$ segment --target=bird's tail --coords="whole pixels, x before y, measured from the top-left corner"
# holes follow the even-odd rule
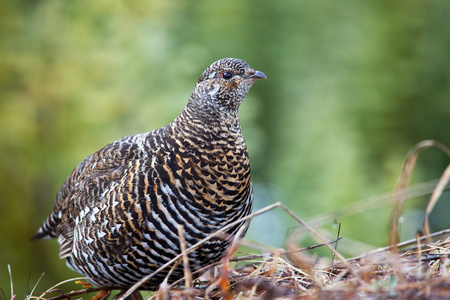
[[[61,220],[57,212],[52,212],[47,218],[39,229],[33,237],[31,237],[30,241],[38,240],[39,239],[47,239],[57,237],[58,233],[57,235],[56,229]]]

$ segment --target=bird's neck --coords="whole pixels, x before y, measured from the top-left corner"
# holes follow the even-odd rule
[[[189,102],[188,104],[179,116],[171,124],[173,129],[180,135],[189,138],[195,137],[207,143],[211,143],[212,147],[216,143],[226,141],[236,146],[245,146],[245,142],[242,135],[237,110],[228,110],[224,109],[220,110],[214,107],[204,107],[201,109],[194,103]]]

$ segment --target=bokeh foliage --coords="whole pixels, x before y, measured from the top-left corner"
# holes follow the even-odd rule
[[[239,57],[265,73],[270,80],[257,82],[241,109],[241,121],[251,157],[253,178],[256,188],[256,208],[281,200],[304,219],[393,189],[407,151],[422,139],[435,139],[450,147],[450,28],[448,21],[450,1],[422,1],[247,1],[105,1],[23,1],[1,0],[0,5],[0,275],[0,287],[8,291],[9,282],[6,264],[11,264],[16,292],[24,293],[29,271],[32,287],[42,272],[46,273],[40,285],[44,289],[59,281],[74,276],[57,257],[56,241],[28,243],[29,239],[51,209],[54,196],[67,175],[82,159],[111,141],[123,136],[151,130],[167,124],[181,111],[198,76],[212,62],[223,57]],[[373,246],[385,245],[389,207],[383,207],[342,221],[342,235]],[[248,238],[280,247],[286,234],[295,224],[279,211],[255,219]],[[438,178],[450,160],[437,151],[430,150],[420,156],[412,183]],[[426,198],[413,200],[410,210],[413,221],[407,224],[413,233],[419,223]],[[447,212],[450,207],[443,202],[432,220],[438,229],[450,226]],[[442,197],[448,200],[448,192]]]

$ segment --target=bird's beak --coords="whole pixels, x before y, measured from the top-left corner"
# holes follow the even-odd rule
[[[256,80],[262,79],[264,79],[262,78],[267,79],[267,77],[264,73],[260,71],[256,71],[255,74],[252,75],[248,77],[249,79]]]

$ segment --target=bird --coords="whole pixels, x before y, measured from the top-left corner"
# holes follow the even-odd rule
[[[177,227],[183,225],[186,247],[190,247],[223,227],[251,214],[254,196],[248,151],[241,129],[238,112],[240,106],[255,81],[267,78],[265,74],[250,67],[245,61],[234,58],[224,58],[213,63],[201,74],[182,112],[168,125],[149,132],[128,136],[115,141],[89,156],[76,167],[67,178],[57,194],[52,211],[31,240],[57,238],[60,250],[59,257],[65,260],[69,268],[89,278],[90,282],[100,287],[128,288],[181,253],[180,242]],[[223,237],[209,239],[189,255],[190,268],[197,269],[218,261],[224,256],[232,239]],[[142,285],[141,289],[156,290],[168,274],[167,269],[157,274]],[[225,233],[230,236],[240,233],[243,237],[249,225],[248,220],[228,229]],[[183,267],[179,265],[170,275],[169,283],[183,277]]]

